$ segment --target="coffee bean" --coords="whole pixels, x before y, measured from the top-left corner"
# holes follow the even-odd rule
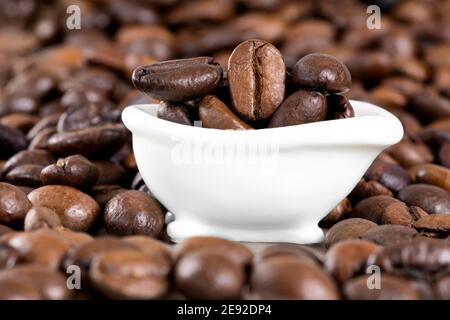
[[[207,128],[222,129],[227,130],[225,129],[241,130],[252,129],[252,127],[240,119],[221,101],[215,96],[209,95],[202,99],[199,105],[199,116],[203,127]]]
[[[406,226],[400,225],[393,225],[387,224],[389,225],[376,226],[378,227],[368,230],[359,236],[363,239],[371,241],[379,245],[384,246],[388,246],[403,242],[406,242],[418,236],[417,230]]]
[[[388,163],[384,161],[375,161],[369,168],[364,175],[365,180],[375,180],[387,187],[389,189],[394,192],[398,192],[404,188],[411,183],[411,179],[406,170],[401,167],[397,165],[392,163]]]
[[[137,251],[114,249],[102,253],[98,255],[93,259],[89,273],[89,277],[95,288],[107,297],[115,299],[150,299],[161,298],[167,293],[169,286],[168,275],[172,267],[163,256],[155,255],[150,255]]]
[[[419,294],[408,280],[404,278],[386,274],[382,274],[380,281],[380,288],[376,290],[370,289],[367,284],[368,279],[368,275],[362,275],[347,282],[344,287],[343,291],[347,299],[354,300],[415,300],[419,299]]]
[[[351,192],[348,197],[352,203],[357,203],[363,199],[371,197],[380,195],[389,196],[393,196],[392,192],[387,188],[385,186],[374,180],[366,181],[363,177]]]
[[[104,221],[106,230],[110,233],[120,235],[142,234],[156,237],[161,233],[164,223],[164,214],[159,204],[152,198],[143,192],[133,190],[120,193],[114,197],[106,204],[104,214]]]
[[[213,247],[205,247],[191,252],[183,256],[178,262],[175,268],[175,285],[187,298],[198,299],[239,299],[245,280],[244,267],[233,260],[223,252],[218,251]]]
[[[66,254],[67,248],[65,244],[61,240],[56,233],[51,233],[39,230],[40,231],[28,232],[19,232],[9,235],[5,240],[8,245],[16,250],[19,254],[20,260],[26,263],[34,264],[46,267],[47,269],[58,270],[62,260]]]
[[[307,55],[299,60],[294,66],[292,70],[292,77],[293,81],[297,86],[314,90],[321,91],[328,93],[344,93],[349,91],[352,82],[350,73],[345,65],[334,57],[329,55],[315,53]]]
[[[13,291],[9,293],[3,293],[3,290],[0,290],[1,294],[9,298],[16,297],[14,298],[23,297],[34,299],[53,300],[63,300],[71,298],[71,291],[67,288],[65,276],[59,273],[50,270],[42,266],[34,265],[28,265],[18,266],[12,269],[0,271],[0,285],[7,283],[12,284],[11,288]]]
[[[15,223],[23,221],[26,214],[31,207],[31,204],[24,192],[12,185],[8,183],[0,182],[0,223],[4,224],[8,224]]]
[[[25,134],[34,126],[39,119],[39,117],[25,113],[11,113],[0,118],[0,124],[2,124],[6,126],[20,131],[24,133]]]
[[[242,43],[235,48],[229,59],[228,66],[228,75],[231,99],[235,110],[243,120],[254,122],[268,119],[276,110],[283,100],[285,91],[285,66],[281,54],[273,45],[261,40],[249,40]]]
[[[167,102],[162,102],[159,107],[157,113],[158,118],[173,122],[190,126],[193,126],[193,119],[192,121],[193,116],[192,111],[187,108],[189,108],[180,103],[176,104]]]
[[[147,236],[139,235],[134,235],[132,236],[123,237],[122,240],[131,244],[137,247],[141,251],[149,255],[156,255],[161,256],[168,260],[169,262],[172,261],[171,251],[169,250],[169,246],[163,242],[152,238]]]
[[[384,248],[371,256],[368,261],[368,264],[375,264],[385,271],[391,273],[414,277],[414,276],[445,273],[448,273],[450,269],[450,247],[446,241],[421,237],[411,241],[394,244]]]
[[[90,196],[78,190],[71,187],[58,185],[47,185],[39,188],[31,192],[28,197],[34,206],[43,206],[54,210],[60,218],[63,226],[76,231],[87,231],[93,226],[100,212],[100,207]]]
[[[334,300],[339,298],[339,294],[335,284],[331,278],[323,271],[315,265],[292,256],[280,256],[264,260],[254,266],[250,281],[251,291],[252,297],[259,299],[291,299],[314,300]],[[312,283],[317,290],[310,290]]]
[[[74,155],[63,159],[59,159],[55,164],[52,164],[42,169],[40,173],[40,178],[43,184],[47,185],[52,184],[57,184],[71,186],[83,190],[87,190],[93,187],[97,181],[99,176],[99,170],[94,164],[81,155]]]
[[[30,231],[35,230],[43,228],[49,228],[51,229],[57,227],[62,227],[61,219],[55,211],[49,208],[45,207],[32,207],[27,213],[25,217],[24,224],[24,231]]]
[[[431,120],[448,117],[450,114],[450,100],[440,94],[434,90],[430,89],[426,90],[424,89],[414,95],[411,100],[411,106],[413,111],[420,116],[422,116],[424,119]]]
[[[118,163],[112,161],[100,160],[94,160],[93,162],[99,171],[98,179],[96,183],[102,185],[115,185],[124,183],[124,182],[127,177],[127,173],[123,167]]]
[[[416,174],[416,183],[422,183],[434,185],[443,189],[450,193],[450,170],[442,166],[431,164],[424,164],[417,169]]]
[[[346,219],[339,222],[334,225],[326,232],[325,237],[325,245],[329,246],[340,241],[350,239],[355,239],[360,237],[369,230],[377,227],[377,224],[371,221],[365,219],[357,218],[349,218],[351,219]]]
[[[430,149],[426,145],[417,143],[413,143],[406,140],[402,140],[402,141],[387,149],[388,154],[392,156],[400,165],[406,168],[409,168],[413,166],[428,163],[433,161],[434,157]]]
[[[378,224],[392,224],[409,226],[413,223],[413,218],[408,209],[405,203],[391,197],[382,195],[368,198],[361,200],[353,209],[349,214],[348,217],[357,218],[362,218],[370,220]]]
[[[406,203],[406,204],[420,207],[427,212],[431,214],[436,213],[450,213],[450,194],[441,188],[435,186],[423,184],[413,184],[405,188],[398,194],[398,198]]]
[[[170,24],[177,24],[190,23],[193,21],[221,22],[227,20],[233,16],[235,7],[234,1],[224,0],[199,0],[191,2],[182,3],[169,12],[167,19]]]
[[[17,153],[13,156],[4,164],[3,168],[3,172],[6,173],[13,169],[22,165],[26,165],[31,164],[35,165],[46,166],[54,162],[54,158],[48,151],[42,150],[24,150]]]
[[[34,188],[42,186],[42,183],[40,179],[40,174],[43,167],[39,165],[30,164],[26,164],[15,168],[6,174],[5,179],[8,182],[15,185],[32,187]]]
[[[259,255],[255,261],[261,261],[263,260],[281,256],[292,256],[301,259],[302,261],[309,262],[316,265],[321,265],[323,258],[318,252],[306,246],[283,244],[278,245],[272,245],[264,249]]]
[[[206,95],[214,90],[220,83],[222,76],[222,70],[220,66],[214,62],[212,58],[206,57],[177,60],[173,60],[140,67],[134,70],[132,77],[133,83],[137,89],[145,92],[155,98],[160,100],[178,102],[191,100]]]
[[[74,106],[62,113],[57,124],[57,129],[59,132],[68,131],[74,131],[87,128],[93,126],[104,125],[110,123],[116,122],[120,115],[120,111],[116,109],[112,103],[108,101],[95,103],[90,103],[82,107],[78,106]]]
[[[354,110],[349,101],[345,96],[331,94],[326,97],[327,99],[327,114],[326,119],[343,119],[350,118],[355,116]]]
[[[446,214],[431,214],[433,215],[424,216],[414,222],[414,227],[418,230],[425,233],[430,234],[434,234],[442,238],[446,237],[450,232],[450,215]]]
[[[105,125],[103,126],[91,127],[79,130],[67,132],[59,132],[52,136],[48,141],[48,148],[51,153],[61,156],[67,156],[75,154],[80,154],[88,158],[97,158],[108,157],[120,148],[127,138],[127,134],[125,128],[121,125]]]
[[[442,165],[448,168],[450,168],[450,143],[443,143],[439,150],[439,160]]]
[[[352,207],[350,201],[347,199],[349,198],[345,198],[339,202],[338,205],[323,218],[319,221],[318,226],[323,229],[327,229],[339,221],[350,211]]]
[[[4,125],[0,124],[0,158],[7,158],[22,150],[27,148],[28,143],[24,134],[18,130],[8,127]]]
[[[240,244],[224,239],[215,237],[201,236],[194,236],[196,237],[191,237],[183,241],[179,244],[173,249],[175,259],[178,260],[184,256],[190,253],[203,248],[212,248],[218,251],[226,253],[230,259],[241,265],[247,265],[251,262],[253,255],[251,251],[246,247]]]
[[[116,195],[127,190],[118,185],[97,185],[93,187],[93,188],[90,192],[90,194],[100,206],[103,209],[106,204],[106,203]]]
[[[330,274],[340,283],[344,283],[348,280],[356,276],[365,272],[364,268],[365,268],[368,257],[381,248],[370,241],[362,240],[344,240],[332,246],[325,255],[324,268]]]
[[[48,141],[52,135],[53,136],[56,132],[56,129],[52,127],[53,128],[46,128],[39,132],[30,142],[29,147],[28,145],[29,150],[48,149]]]
[[[272,128],[286,126],[315,122],[324,120],[326,116],[327,110],[326,98],[321,93],[312,91],[303,90],[299,90],[286,99],[275,112],[270,121],[268,127]]]

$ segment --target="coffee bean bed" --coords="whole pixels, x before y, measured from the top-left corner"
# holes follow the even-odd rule
[[[425,299],[450,299],[450,0],[375,0],[371,1],[287,0],[0,0],[0,299]],[[404,124],[404,139],[378,156],[351,193],[317,224],[324,232],[324,243],[306,245],[282,244],[246,244],[213,237],[193,237],[175,245],[165,232],[164,209],[141,178],[133,155],[130,133],[119,120],[124,107],[134,104],[161,103],[158,117],[190,126],[198,119],[208,128],[249,130],[353,117],[350,99],[372,102],[390,111]],[[381,29],[369,28],[367,8],[373,3],[381,8]],[[76,29],[76,11],[66,11],[72,4],[81,10],[81,29]],[[325,71],[330,78],[316,78]],[[177,86],[181,80],[193,85]]]

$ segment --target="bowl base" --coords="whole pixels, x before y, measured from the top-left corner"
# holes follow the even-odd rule
[[[244,242],[277,243],[284,243],[307,244],[318,243],[323,240],[323,232],[316,224],[304,225],[300,227],[289,229],[251,228],[253,229],[230,227],[213,224],[209,221],[205,222],[191,219],[173,219],[174,215],[169,212],[167,215],[168,219],[167,234],[173,242],[179,242],[187,238],[195,236],[213,236],[228,239],[233,241]]]

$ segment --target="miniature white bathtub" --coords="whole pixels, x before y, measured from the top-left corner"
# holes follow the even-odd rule
[[[317,226],[318,221],[349,193],[378,154],[387,147],[398,142],[402,138],[403,128],[398,119],[388,112],[376,106],[363,102],[351,101],[357,116],[349,119],[328,121],[280,128],[245,131],[220,130],[186,126],[159,119],[155,116],[158,105],[136,105],[126,108],[122,115],[123,122],[133,134],[133,147],[138,167],[144,180],[153,193],[169,211],[166,217],[168,224],[167,232],[175,242],[194,235],[213,235],[238,241],[309,243],[319,242],[323,234]]]

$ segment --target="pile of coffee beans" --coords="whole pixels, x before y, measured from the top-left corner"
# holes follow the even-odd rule
[[[376,0],[372,1],[286,0],[94,0],[1,0],[0,11],[0,299],[89,299],[93,298],[192,299],[450,299],[450,0]],[[385,150],[374,162],[348,197],[318,223],[325,233],[324,243],[313,245],[268,245],[262,248],[210,237],[195,237],[173,245],[165,234],[164,209],[142,180],[132,152],[130,134],[119,120],[122,109],[131,104],[161,103],[159,117],[187,125],[199,119],[206,128],[241,129],[276,127],[353,116],[348,99],[372,102],[396,114],[406,132],[401,142]],[[368,28],[367,5],[376,3],[381,9],[381,28]],[[81,24],[78,30],[66,8],[76,4],[81,10]]]
[[[343,63],[328,54],[313,53],[301,58],[294,66],[291,72],[287,72],[282,55],[274,46],[263,40],[252,39],[239,44],[229,56],[227,72],[223,72],[221,66],[210,57],[189,58],[161,62],[139,67],[133,72],[132,79],[136,88],[150,95],[153,99],[163,100],[157,114],[159,118],[186,125],[192,125],[196,121],[200,121],[205,128],[245,130],[264,127],[273,128],[322,121],[327,119],[341,119],[355,116],[353,109],[347,98],[338,94],[348,92],[351,86],[351,74]],[[224,101],[231,102],[232,111]]]

